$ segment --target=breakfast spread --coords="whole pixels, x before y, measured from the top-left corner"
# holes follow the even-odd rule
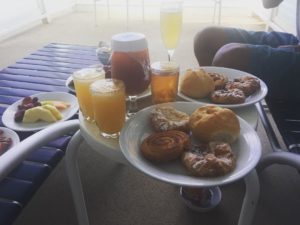
[[[151,112],[150,117],[151,124],[155,131],[159,132],[163,131],[172,130],[178,130],[186,132],[190,131],[189,130],[189,124],[188,126],[189,120],[189,115],[183,112],[177,110],[172,107],[157,107]]]
[[[158,106],[154,108],[150,114],[150,123],[153,124],[153,115],[159,114],[161,118],[163,113],[167,115],[163,120],[164,124],[171,121],[174,117],[170,116],[175,112],[175,116],[177,123],[185,123],[188,119],[188,128],[182,133],[182,127],[177,127],[171,126],[172,129],[167,131],[159,129],[155,126],[152,126],[155,132],[143,140],[140,147],[141,152],[144,157],[151,162],[160,163],[172,161],[181,158],[182,164],[192,176],[209,177],[213,177],[225,175],[233,170],[236,164],[236,158],[230,146],[238,137],[240,132],[240,126],[239,121],[234,112],[229,109],[219,107],[219,106],[208,105],[197,108],[190,116],[170,106]],[[196,145],[192,144],[192,139],[201,143]],[[176,115],[183,115],[181,117]]]
[[[180,87],[180,92],[189,97],[197,99],[205,98],[209,98],[213,103],[222,104],[241,104],[245,102],[246,98],[250,96],[259,90],[260,90],[260,80],[253,76],[248,75],[237,78],[230,80],[226,75],[218,73],[207,72],[203,69],[188,69],[185,73],[182,80]]]
[[[34,123],[40,121],[44,121],[52,123],[62,119],[63,117],[60,111],[61,111],[69,107],[69,104],[61,101],[51,100],[43,101],[39,101],[37,97],[25,97],[22,101],[20,105],[18,105],[18,109],[14,116],[15,122],[32,123]]]
[[[12,143],[12,139],[7,137],[5,137],[3,130],[0,129],[0,155],[2,155],[4,153],[11,147]]]

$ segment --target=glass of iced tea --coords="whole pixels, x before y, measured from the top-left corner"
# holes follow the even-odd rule
[[[107,138],[115,138],[119,137],[120,132],[125,122],[126,110],[126,105],[125,88],[124,84],[121,80],[111,79],[101,79],[103,80],[98,80],[91,84],[90,90],[92,97],[93,109],[94,113],[94,117],[96,124],[100,131],[101,135]]]
[[[178,90],[179,70],[179,65],[172,61],[166,61],[164,62],[156,62],[151,65],[151,88],[152,102],[155,104],[175,101],[176,99],[177,94]]]
[[[137,95],[145,91],[148,87],[150,83],[150,63],[149,56],[148,47],[145,35],[138,33],[129,32],[125,33],[121,33],[113,36],[111,43],[112,52],[111,63],[111,74],[112,78],[124,81],[126,94],[129,98],[129,102],[127,114],[128,117],[132,116],[138,110],[137,103]]]
[[[93,67],[89,68],[84,68],[80,70],[74,72],[72,76],[76,93],[76,94],[80,108],[80,112],[81,111],[83,116],[87,121],[92,122],[94,121],[94,115],[92,101],[91,95],[89,89],[89,87],[94,81],[105,78],[105,73],[103,69],[98,67]]]

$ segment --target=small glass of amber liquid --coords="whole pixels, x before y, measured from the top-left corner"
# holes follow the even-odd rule
[[[163,62],[156,62],[151,65],[151,86],[152,102],[155,104],[170,102],[175,101],[176,99],[177,94],[178,90],[179,72],[179,65],[174,62],[170,61],[165,61]]]

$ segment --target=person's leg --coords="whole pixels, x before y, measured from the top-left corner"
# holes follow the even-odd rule
[[[269,89],[269,96],[275,98],[289,100],[300,100],[300,54],[294,49],[288,49],[274,48],[264,45],[252,45],[246,44],[232,43],[226,45],[219,49],[212,62],[213,66],[225,67],[242,70],[250,73],[262,79],[267,85]]]
[[[194,39],[194,52],[200,66],[210,66],[214,57],[216,52],[224,45],[231,43],[239,43],[259,45],[268,45],[272,47],[277,47],[281,45],[294,45],[299,43],[296,37],[290,34],[279,32],[265,32],[261,31],[257,32],[252,31],[248,31],[241,29],[222,27],[208,27],[197,33]]]

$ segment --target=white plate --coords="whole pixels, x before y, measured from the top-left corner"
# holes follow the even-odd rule
[[[70,76],[66,81],[66,87],[71,91],[69,92],[76,93],[73,80],[72,76]],[[138,99],[142,99],[147,97],[151,95],[150,86],[149,84],[149,88],[142,93],[137,96]]]
[[[4,133],[0,135],[7,138],[11,138],[12,140],[12,145],[9,147],[11,148],[18,144],[20,141],[20,139],[17,133],[14,131],[8,128],[4,127],[0,127],[0,130],[4,131],[2,132]]]
[[[266,95],[268,91],[268,89],[266,85],[262,80],[258,78],[260,80],[260,84],[261,86],[260,90],[256,92],[250,96],[246,98],[245,102],[240,104],[218,104],[214,103],[208,98],[197,99],[189,97],[180,92],[180,90],[179,89],[178,96],[187,101],[198,102],[217,105],[223,107],[230,108],[234,108],[243,107],[249,105],[251,105],[263,99]],[[251,74],[241,71],[238,70],[221,67],[200,67],[203,69],[208,72],[213,72],[222,74],[226,75],[229,79],[230,80],[244,76],[255,76]]]
[[[37,131],[47,127],[48,126],[54,124],[54,123],[50,123],[41,121],[40,122],[32,123],[18,123],[14,121],[14,116],[17,110],[18,105],[20,105],[23,99],[22,99],[18,101],[9,106],[4,113],[2,117],[3,124],[7,127],[14,130],[19,131]],[[79,108],[78,104],[77,99],[74,95],[68,93],[62,92],[43,92],[45,93],[41,93],[30,96],[33,97],[38,97],[39,101],[50,100],[55,100],[67,102],[71,105],[66,109],[62,111],[61,112],[63,118],[55,123],[70,119],[74,114],[76,114]]]
[[[239,118],[241,128],[241,132],[239,137],[232,146],[232,148],[237,158],[236,168],[230,173],[224,176],[211,178],[202,178],[190,176],[182,164],[180,160],[168,163],[158,164],[154,164],[147,160],[141,155],[140,150],[141,142],[153,132],[149,122],[149,114],[155,106],[151,106],[140,111],[126,123],[121,132],[121,135],[119,141],[122,152],[128,161],[134,166],[143,172],[155,178],[172,184],[185,186],[204,187],[223,185],[234,181],[243,177],[255,167],[259,160],[261,155],[261,144],[256,132],[245,120]],[[194,110],[203,105],[198,103],[188,102],[175,102],[163,105],[170,105],[181,111],[185,112],[190,115]]]

